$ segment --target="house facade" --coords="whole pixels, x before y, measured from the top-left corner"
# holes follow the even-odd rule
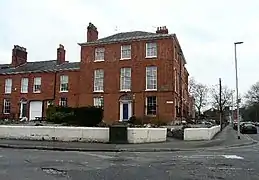
[[[188,115],[189,105],[188,82],[188,72],[185,67],[186,61],[182,51],[181,47],[175,34],[168,34],[168,29],[165,27],[159,27],[155,33],[139,31],[135,31],[115,34],[101,39],[98,38],[98,30],[94,25],[90,23],[87,30],[87,42],[79,43],[81,47],[80,82],[80,91],[79,106],[91,105],[103,106],[104,110],[104,119],[107,121],[113,121],[117,120],[122,121],[127,120],[133,115],[139,117],[158,118],[169,122],[175,120],[180,120]]]
[[[120,33],[99,39],[97,28],[90,22],[87,31],[87,38],[86,42],[80,43],[81,49],[81,61],[70,63],[65,60],[65,51],[64,46],[60,45],[57,50],[57,56],[55,60],[43,61],[27,62],[27,52],[25,48],[18,46],[14,46],[12,54],[12,64],[0,65],[0,108],[2,112],[0,116],[5,118],[21,118],[26,117],[29,119],[45,116],[48,105],[52,104],[66,106],[78,107],[91,105],[104,107],[104,120],[108,122],[121,121],[126,121],[132,116],[144,118],[157,118],[168,122],[181,120],[190,114],[190,99],[188,91],[188,78],[189,74],[185,66],[186,62],[185,58],[178,40],[175,34],[169,34],[167,27],[159,27],[155,33],[150,32],[136,31]]]
[[[65,49],[61,44],[57,50],[57,56],[56,60],[27,62],[27,50],[21,46],[15,45],[12,51],[12,60],[11,64],[4,64],[0,65],[0,109],[2,110],[0,114],[0,119],[10,118],[11,119],[20,119],[24,118],[33,119],[44,116],[48,105],[53,104],[58,104],[64,106],[78,106],[78,95],[79,63],[70,63],[65,60]]]

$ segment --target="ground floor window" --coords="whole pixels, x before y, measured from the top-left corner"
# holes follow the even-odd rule
[[[103,97],[94,97],[93,101],[94,103],[95,108],[96,107],[99,107],[103,108],[104,102]]]
[[[157,97],[155,96],[148,96],[146,99],[146,115],[156,115],[157,113]]]
[[[67,98],[65,97],[61,97],[59,103],[60,106],[67,107],[68,103],[67,102]]]
[[[4,99],[4,106],[3,113],[6,114],[10,114],[11,106],[10,100],[8,99]]]

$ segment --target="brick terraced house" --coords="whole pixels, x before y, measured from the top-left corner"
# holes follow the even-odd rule
[[[53,103],[65,106],[67,105],[77,107],[78,97],[79,62],[68,63],[65,59],[65,49],[61,44],[57,51],[57,56],[56,60],[43,61],[27,62],[27,52],[25,48],[15,45],[12,51],[12,60],[11,64],[4,64],[0,65],[0,109],[3,111],[0,114],[0,119],[9,118],[19,119],[25,117],[31,120],[37,117],[45,116],[46,110],[48,105]]]
[[[110,122],[127,120],[132,116],[158,118],[168,122],[181,119],[190,115],[190,97],[188,91],[188,72],[185,66],[186,61],[179,43],[175,34],[168,34],[168,29],[165,27],[159,27],[155,33],[139,31],[125,32],[112,35],[104,38],[98,39],[98,32],[96,27],[90,22],[87,31],[87,42],[79,43],[81,47],[81,62],[76,62],[70,63],[65,60],[65,49],[61,44],[57,51],[57,60],[27,62],[27,52],[25,48],[18,46],[14,46],[11,64],[0,65],[0,108],[2,111],[0,117],[12,118],[19,118],[26,117],[30,119],[45,116],[46,110],[48,105],[53,103],[57,105],[77,107],[91,105],[104,107],[104,120]]]

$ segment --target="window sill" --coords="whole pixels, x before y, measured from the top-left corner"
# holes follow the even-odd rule
[[[122,58],[120,59],[121,61],[126,60],[131,60],[131,58]]]
[[[156,56],[147,56],[144,58],[149,59],[154,59],[158,57]]]
[[[42,92],[38,91],[40,92],[32,92],[35,94],[40,94]]]
[[[94,62],[104,62],[106,60],[94,60]]]
[[[12,93],[7,93],[5,91],[6,96],[7,95]]]
[[[120,90],[120,92],[131,92],[131,90],[130,89],[126,89],[124,90]]]
[[[68,91],[60,91],[60,93],[68,93]]]
[[[21,94],[28,94],[28,92],[21,92]]]
[[[148,92],[149,91],[157,91],[157,89],[148,89],[144,90]]]
[[[157,115],[146,114],[146,116],[151,117],[156,117]]]
[[[10,113],[2,113],[5,115],[10,115]]]
[[[104,93],[104,91],[92,91],[95,93]]]

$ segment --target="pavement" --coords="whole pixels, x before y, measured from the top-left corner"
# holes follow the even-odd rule
[[[237,133],[231,126],[227,126],[223,131],[217,134],[212,140],[208,141],[184,141],[171,138],[168,138],[168,141],[163,143],[134,144],[113,144],[95,143],[73,142],[66,142],[44,141],[40,141],[18,140],[0,139],[0,148],[5,148],[28,149],[48,150],[69,151],[86,151],[118,152],[156,152],[183,151],[187,151],[207,149],[216,149],[228,147],[236,147],[252,145],[257,143],[257,141],[249,136],[241,134],[241,139],[237,139]]]

